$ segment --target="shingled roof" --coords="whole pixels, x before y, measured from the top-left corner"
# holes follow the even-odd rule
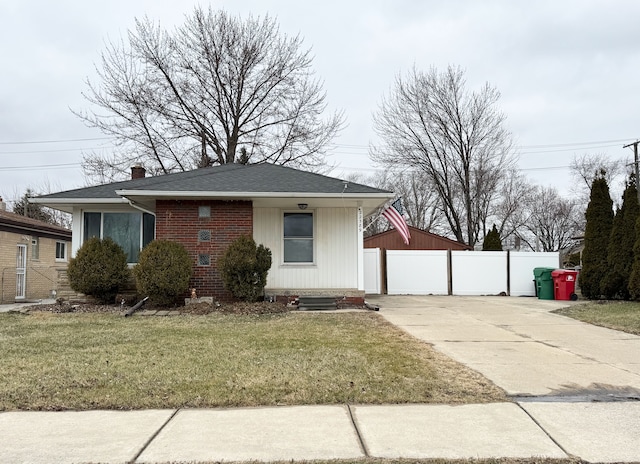
[[[19,234],[23,234],[43,236],[60,239],[71,240],[72,231],[68,229],[52,224],[24,216],[11,212],[0,210],[0,230]]]
[[[251,165],[228,164],[152,177],[148,177],[54,193],[36,198],[33,202],[44,204],[61,209],[63,204],[80,203],[118,203],[133,198],[139,199],[164,198],[211,198],[240,199],[304,197],[315,198],[378,198],[382,202],[393,196],[392,192],[319,174],[299,170],[279,165],[263,163]]]
[[[147,192],[240,193],[284,193],[347,194],[387,194],[391,192],[318,174],[302,171],[284,166],[263,163],[251,165],[229,164],[153,177],[148,177],[55,193],[39,197],[45,199],[75,198],[80,199],[93,198],[97,199],[118,198],[122,196],[116,192],[131,191]]]

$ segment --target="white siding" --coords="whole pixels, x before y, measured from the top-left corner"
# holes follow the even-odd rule
[[[314,257],[315,261],[313,265],[294,265],[284,264],[282,248],[283,238],[283,212],[297,212],[275,208],[254,208],[254,238],[256,242],[269,248],[272,253],[272,266],[268,274],[267,289],[355,289],[358,285],[358,243],[357,208],[321,208],[304,210],[314,213]]]

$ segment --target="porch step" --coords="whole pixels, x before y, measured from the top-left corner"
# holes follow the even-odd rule
[[[302,296],[298,298],[298,310],[333,310],[337,309],[336,299],[333,297],[311,296]]]

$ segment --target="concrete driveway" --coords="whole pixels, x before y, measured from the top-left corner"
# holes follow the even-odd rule
[[[381,296],[367,297],[367,301],[380,306],[380,315],[417,338],[434,345],[437,350],[481,373],[514,397],[544,397],[575,401],[586,400],[606,401],[640,398],[640,337],[594,326],[551,313],[552,310],[576,303],[544,300],[528,297],[393,296]]]

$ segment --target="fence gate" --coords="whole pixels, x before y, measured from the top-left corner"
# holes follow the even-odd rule
[[[26,295],[26,275],[27,253],[27,247],[23,244],[17,245],[16,270],[16,299],[24,299]]]

